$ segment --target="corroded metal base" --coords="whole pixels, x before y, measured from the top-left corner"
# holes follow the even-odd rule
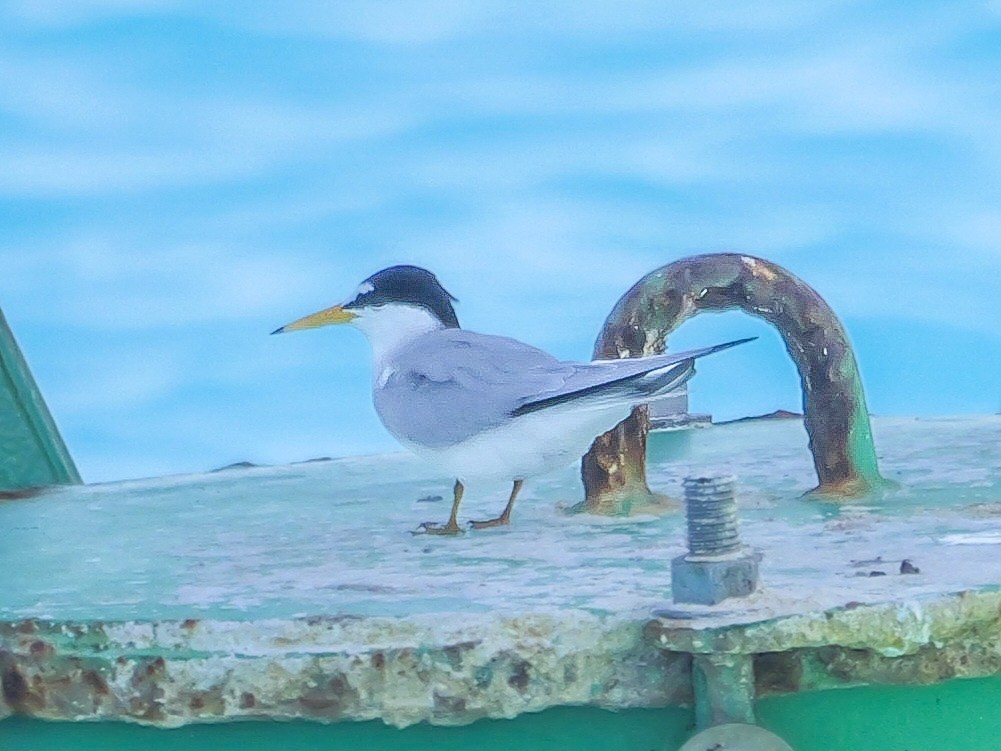
[[[583,457],[581,465],[581,477],[587,491],[585,500],[573,507],[574,511],[613,516],[629,514],[634,508],[657,503],[659,499],[649,488],[646,478],[646,440],[650,424],[647,406],[641,406],[634,409],[631,416],[610,431],[595,439],[589,452]]]

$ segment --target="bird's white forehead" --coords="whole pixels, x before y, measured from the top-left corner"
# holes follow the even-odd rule
[[[348,298],[343,304],[346,305],[358,301],[359,298],[374,291],[375,287],[371,282],[366,281],[360,284],[353,295]]]

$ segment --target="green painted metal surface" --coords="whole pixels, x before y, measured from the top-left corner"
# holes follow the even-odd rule
[[[1001,677],[969,680],[956,680],[929,686],[877,686],[791,695],[766,699],[756,706],[759,724],[774,732],[799,751],[994,751],[999,748],[998,731],[998,708],[1001,704]]]
[[[39,486],[81,483],[80,476],[63,441],[8,324],[0,310],[0,491],[10,491]]]
[[[370,749],[374,751],[505,751],[648,751],[679,748],[691,730],[691,712],[677,708],[615,712],[582,708],[558,708],[509,720],[484,720],[465,727],[443,728],[422,724],[401,731],[378,722],[352,722],[329,725],[305,722],[248,722],[190,726],[168,731],[119,723],[70,723],[10,719],[0,722],[0,748],[5,739],[11,748],[35,751],[102,751],[133,749],[149,751],[242,751],[320,749],[331,751]]]
[[[110,722],[84,723],[51,722],[13,718],[0,722],[0,741],[5,747],[35,751],[88,751],[141,748],[150,751],[237,751],[324,749],[334,751],[363,748],[390,751],[459,750],[500,751],[514,748],[536,751],[675,751],[692,732],[692,712],[678,708],[624,710],[616,713],[596,709],[561,708],[507,720],[484,720],[465,727],[445,728],[420,725],[400,731],[377,722],[325,724],[302,722],[248,722],[190,726],[167,730]],[[967,751],[997,751],[997,708],[1001,703],[1001,677],[954,681],[928,686],[897,686],[865,687],[773,697],[757,703],[758,723],[778,735],[799,751],[942,751],[949,748]]]

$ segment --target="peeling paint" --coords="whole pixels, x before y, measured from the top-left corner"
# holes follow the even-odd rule
[[[376,719],[401,727],[420,722],[461,725],[483,717],[511,717],[551,706],[582,704],[607,707],[660,706],[688,701],[687,658],[662,653],[646,640],[637,625],[576,613],[573,626],[556,616],[486,619],[456,629],[476,638],[436,643],[441,635],[435,619],[366,619],[362,620],[310,619],[256,623],[203,621],[199,634],[187,637],[183,622],[91,624],[87,628],[43,623],[31,642],[17,634],[17,624],[0,624],[0,639],[15,648],[2,657],[6,709],[48,719],[119,719],[166,727],[243,717],[308,718],[326,721]],[[46,642],[46,659],[31,654],[31,643]],[[86,632],[91,638],[84,643],[75,641],[66,631]]]

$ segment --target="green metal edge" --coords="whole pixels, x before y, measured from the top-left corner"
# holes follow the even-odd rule
[[[856,473],[870,492],[893,484],[880,475],[875,445],[872,433],[870,416],[857,363],[852,356],[845,369],[847,379],[850,383],[855,396],[855,401],[848,438],[848,452],[855,464]]]
[[[1,309],[0,312],[0,388],[2,401],[13,407],[13,414],[0,414],[0,426],[13,425],[15,430],[6,430],[7,436],[0,436],[0,442],[17,431],[28,439],[5,446],[4,451],[14,453],[0,456],[0,490],[16,490],[30,486],[54,484],[80,484],[82,480]]]

